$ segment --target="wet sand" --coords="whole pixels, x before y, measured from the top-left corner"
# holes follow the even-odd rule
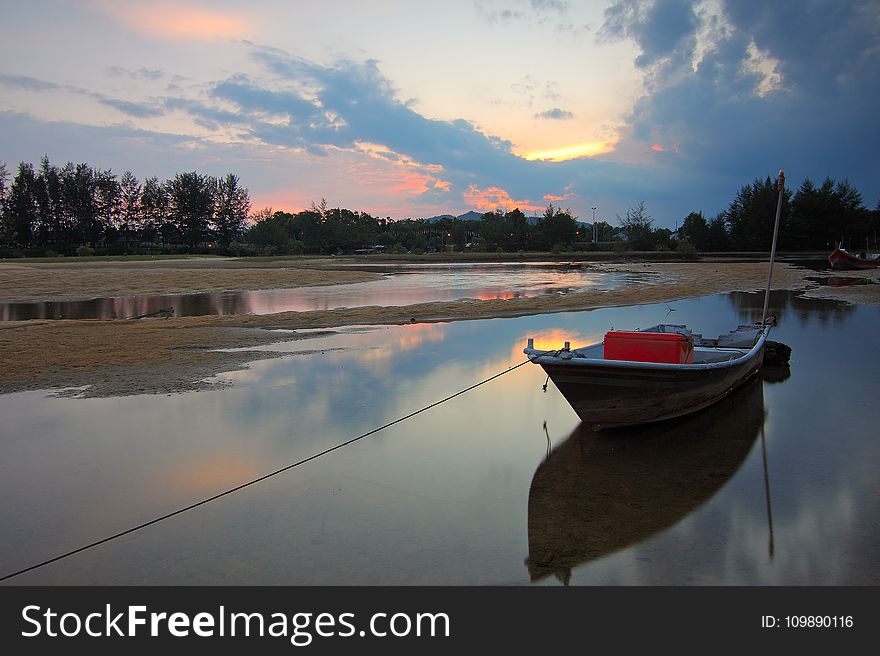
[[[189,258],[176,260],[165,260],[38,262],[17,263],[13,260],[0,261],[0,301],[11,302],[60,301],[88,300],[94,298],[255,290],[364,282],[379,278],[381,274],[352,270],[330,270],[321,268],[321,260],[276,260],[249,262],[243,259],[223,258]]]
[[[0,323],[0,393],[42,389],[64,390],[57,393],[87,396],[115,396],[148,393],[172,393],[217,387],[203,380],[219,372],[245,368],[248,362],[278,355],[264,352],[219,352],[215,349],[249,347],[315,335],[271,331],[324,328],[358,324],[399,324],[528,315],[606,307],[665,302],[725,292],[764,289],[767,275],[766,262],[719,262],[665,263],[599,263],[586,265],[596,270],[653,273],[661,276],[658,283],[633,285],[609,291],[588,291],[563,295],[502,300],[437,302],[397,307],[376,306],[266,315],[213,316],[131,320],[73,320],[13,322]],[[376,273],[331,269],[342,261],[326,260],[277,260],[267,261],[192,259],[132,262],[37,263],[0,262],[0,301],[67,300],[108,296],[284,288],[308,285],[351,283],[375,279]],[[835,299],[880,307],[880,284],[843,287],[818,287],[806,280],[819,274],[779,263],[774,270],[773,289],[804,290],[804,296]],[[854,277],[873,278],[877,271],[851,272]]]

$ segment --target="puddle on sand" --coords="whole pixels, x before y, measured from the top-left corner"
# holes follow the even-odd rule
[[[597,272],[584,265],[545,263],[510,264],[506,263],[481,264],[411,265],[397,268],[380,280],[351,284],[233,292],[100,298],[80,301],[59,301],[28,303],[0,303],[0,320],[63,319],[100,319],[247,314],[271,314],[290,311],[328,310],[345,307],[396,306],[429,302],[468,299],[486,300],[568,293],[590,289],[608,290],[627,285],[654,283],[658,277],[650,274]]]

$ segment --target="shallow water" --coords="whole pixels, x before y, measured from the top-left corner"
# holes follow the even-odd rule
[[[880,478],[876,473],[880,346],[878,310],[775,293],[770,308],[781,320],[770,337],[793,347],[790,371],[774,371],[703,415],[635,433],[596,435],[578,428],[580,422],[552,385],[543,393],[544,376],[538,366],[525,365],[477,389],[337,451],[210,504],[9,581],[18,584],[636,584],[850,585],[880,583]],[[762,294],[739,293],[664,304],[528,317],[403,326],[347,328],[333,335],[275,345],[290,356],[254,363],[248,370],[217,377],[235,387],[179,395],[92,399],[50,398],[37,391],[0,396],[4,429],[0,446],[0,570],[8,573],[194,502],[371,430],[523,361],[526,337],[546,346],[594,341],[610,328],[627,329],[659,322],[686,323],[709,337],[761,315]]]
[[[609,273],[597,272],[582,264],[536,263],[461,263],[457,264],[417,264],[389,266],[383,264],[384,278],[375,281],[337,285],[233,292],[100,298],[78,301],[60,301],[25,303],[0,303],[0,321],[43,319],[110,319],[144,317],[172,309],[174,316],[192,316],[246,314],[271,314],[290,311],[326,310],[345,307],[396,306],[419,303],[465,299],[499,299],[567,293],[589,289],[607,290],[630,284],[652,284],[658,280],[657,275],[641,273]]]

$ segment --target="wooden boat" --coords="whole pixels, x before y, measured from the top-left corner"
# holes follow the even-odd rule
[[[869,269],[880,267],[880,254],[871,254],[863,252],[855,254],[849,252],[838,244],[835,249],[828,257],[832,269],[839,270],[846,270]]]
[[[524,352],[532,362],[541,366],[584,423],[597,430],[630,426],[667,420],[696,412],[720,401],[758,372],[762,364],[765,343],[770,329],[768,311],[773,267],[785,187],[784,171],[780,170],[777,182],[778,198],[761,323],[742,327],[711,341],[694,334],[684,326],[664,324],[633,332],[608,332],[602,342],[574,349],[566,342],[559,350],[538,350],[530,338]]]
[[[536,349],[531,338],[524,352],[532,362],[541,366],[584,423],[596,430],[629,426],[666,420],[695,412],[718,402],[753,376],[761,368],[765,343],[770,327],[765,325],[742,326],[716,339],[705,339],[680,325],[662,324],[634,332],[608,332],[602,342],[574,349],[567,344],[557,351]]]
[[[674,526],[709,500],[734,476],[754,446],[764,422],[763,384],[755,378],[723,401],[703,412],[665,423],[625,429],[612,434],[593,431],[582,423],[570,436],[552,450],[534,472],[528,496],[528,556],[525,563],[533,583],[552,575],[567,584],[574,568],[642,542]]]

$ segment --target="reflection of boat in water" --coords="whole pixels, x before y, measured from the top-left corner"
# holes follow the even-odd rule
[[[770,329],[767,325],[743,326],[716,339],[705,339],[678,325],[661,324],[638,332],[608,332],[603,342],[573,349],[566,344],[560,351],[536,350],[531,339],[525,352],[533,362],[540,365],[581,419],[595,429],[629,426],[674,418],[698,411],[717,402],[745,382],[761,368],[764,351],[764,344]]]
[[[827,285],[833,287],[844,287],[858,285],[867,285],[871,283],[870,279],[858,277],[852,277],[832,276],[827,278]]]
[[[835,249],[828,257],[832,269],[841,270],[868,269],[880,267],[880,254],[872,254],[863,252],[859,253],[851,253],[838,244]]]
[[[595,433],[582,424],[537,467],[530,486],[528,509],[528,532],[529,554],[526,564],[533,583],[552,574],[567,584],[572,568],[638,543],[676,524],[714,495],[733,476],[750,451],[764,422],[763,389],[761,380],[755,379],[714,407],[678,420],[611,433]]]

